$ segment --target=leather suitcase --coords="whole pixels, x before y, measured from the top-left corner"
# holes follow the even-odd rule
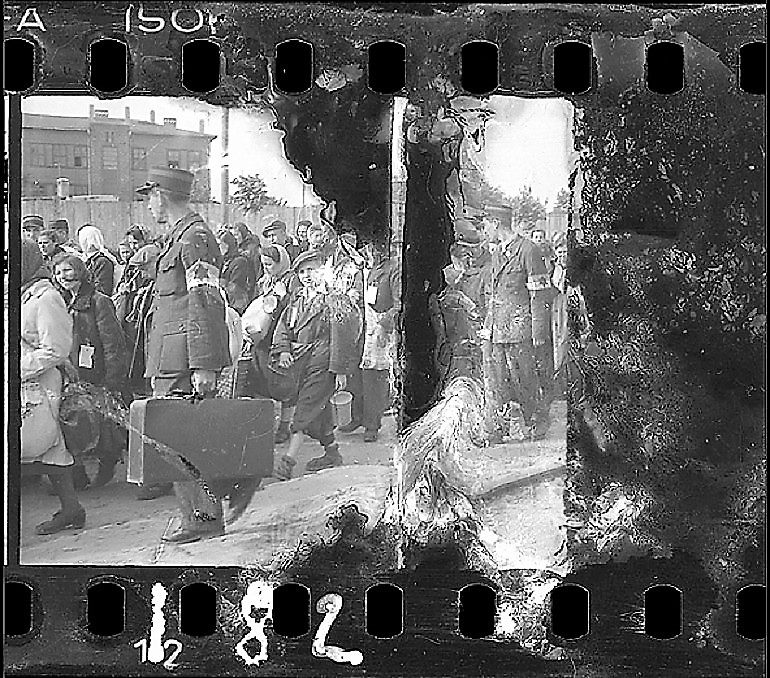
[[[245,477],[269,477],[273,470],[274,438],[274,403],[271,399],[251,398],[193,400],[185,396],[136,400],[131,403],[127,480],[136,484],[191,480],[190,475],[183,470],[188,464],[197,469],[205,480]],[[155,446],[148,438],[156,441],[166,447]],[[177,462],[168,463],[169,456],[175,458]]]

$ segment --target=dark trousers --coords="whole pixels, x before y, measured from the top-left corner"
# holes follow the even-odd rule
[[[173,482],[173,485],[182,522],[181,528],[185,529],[215,522],[223,523],[223,508],[221,496],[232,486],[232,481],[205,481],[209,492],[204,491],[196,481]],[[157,377],[152,380],[153,396],[158,397],[175,393],[192,394],[191,376],[189,372],[167,377]]]
[[[508,402],[516,402],[520,405],[527,424],[532,422],[541,405],[541,400],[535,367],[534,348],[530,342],[525,341],[517,343],[490,343],[491,351],[491,392],[486,392],[487,401],[495,411]]]
[[[389,399],[389,372],[385,370],[362,369],[361,373],[362,391],[363,396],[362,421],[367,431],[375,432],[380,430],[383,414],[387,408]]]

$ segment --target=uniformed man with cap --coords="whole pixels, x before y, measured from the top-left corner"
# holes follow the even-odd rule
[[[150,210],[158,223],[167,227],[164,245],[158,257],[147,340],[145,377],[151,380],[154,396],[175,392],[209,394],[214,391],[219,371],[230,364],[228,331],[225,320],[224,298],[217,288],[222,257],[216,240],[201,216],[193,212],[189,205],[193,174],[184,170],[172,168],[157,168],[150,170],[147,182],[136,191],[148,197]],[[184,544],[224,533],[222,499],[213,500],[193,481],[173,484],[182,519],[181,528],[164,540]]]
[[[82,253],[78,244],[70,239],[69,224],[66,218],[60,218],[49,222],[48,228],[56,234],[56,243],[65,253],[77,256],[82,258]]]
[[[292,263],[301,251],[300,247],[289,239],[287,231],[287,226],[282,220],[274,220],[263,229],[262,234],[263,238],[271,245],[280,245],[286,249]]]
[[[24,236],[35,241],[37,240],[37,235],[44,229],[44,218],[38,215],[27,215],[22,218],[22,232]]]

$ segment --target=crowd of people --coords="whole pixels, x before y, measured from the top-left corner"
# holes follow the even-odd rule
[[[564,398],[566,358],[568,348],[566,263],[567,257],[566,234],[560,233],[548,240],[545,230],[532,223],[505,222],[486,215],[476,222],[463,218],[455,220],[455,241],[450,250],[451,264],[443,270],[447,286],[439,298],[447,344],[451,348],[450,369],[453,374],[473,377],[483,382],[485,398],[485,431],[488,442],[493,445],[508,440],[514,442],[538,440],[547,436],[551,424],[550,407],[556,397]]]
[[[109,483],[126,451],[128,432],[103,415],[91,428],[66,424],[59,414],[65,385],[73,381],[104,388],[127,405],[134,399],[189,392],[209,397],[261,397],[276,402],[274,478],[291,479],[304,435],[317,440],[323,451],[305,465],[308,473],[344,464],[335,433],[363,430],[363,442],[377,441],[385,412],[390,407],[395,330],[401,290],[399,258],[390,257],[385,243],[367,243],[357,249],[354,236],[337,233],[334,203],[326,206],[318,221],[296,223],[294,238],[285,223],[276,219],[262,230],[261,239],[243,223],[222,226],[214,232],[189,206],[193,175],[181,169],[155,168],[137,192],[146,197],[155,221],[166,232],[154,239],[141,226],[132,226],[114,252],[107,245],[97,225],[81,225],[72,240],[68,222],[60,218],[46,225],[41,216],[29,215],[23,218],[21,312],[22,472],[47,475],[62,508],[36,528],[38,534],[50,534],[85,525],[85,511],[77,498],[80,490]],[[215,492],[205,492],[194,482],[142,485],[137,499],[150,500],[175,491],[182,525],[165,540],[182,544],[224,533],[223,499],[242,509],[259,479],[232,479],[208,484]],[[331,400],[342,389],[352,395],[351,421],[339,427]],[[89,455],[98,459],[98,473],[90,479],[83,461]]]

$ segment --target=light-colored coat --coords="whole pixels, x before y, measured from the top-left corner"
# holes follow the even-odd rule
[[[22,463],[40,462],[56,465],[69,465],[74,461],[66,448],[63,436],[58,425],[58,417],[62,386],[62,377],[57,367],[67,359],[73,342],[72,320],[61,296],[49,280],[38,280],[22,293],[21,304],[21,355],[20,359],[22,426]]]

